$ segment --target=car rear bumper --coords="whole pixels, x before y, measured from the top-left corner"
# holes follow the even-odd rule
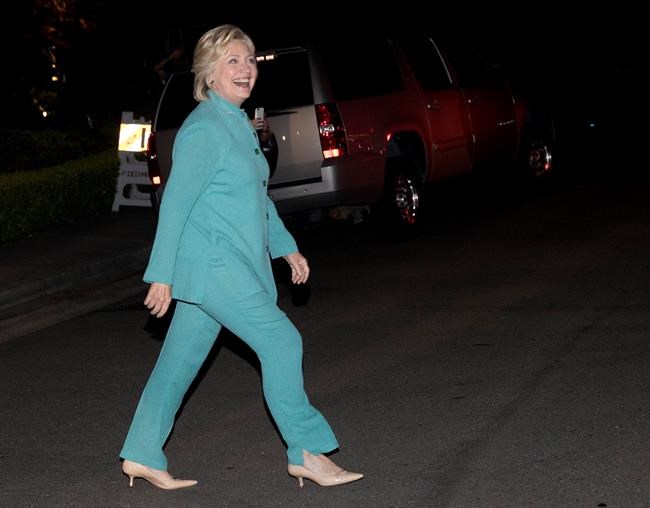
[[[384,180],[384,161],[382,157],[364,154],[360,156],[347,157],[343,160],[337,160],[335,164],[328,164],[326,160],[321,169],[321,177],[302,181],[289,182],[282,184],[269,185],[269,195],[274,202],[279,213],[291,213],[304,210],[343,205],[365,204],[378,201],[382,192]]]

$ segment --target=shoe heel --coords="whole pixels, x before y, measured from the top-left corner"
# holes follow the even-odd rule
[[[161,471],[155,470],[141,464],[125,460],[122,467],[122,472],[129,477],[129,487],[133,487],[134,479],[139,478],[146,480],[153,485],[164,490],[171,490],[189,487],[197,484],[198,482],[194,480],[181,480],[173,478],[167,471]]]
[[[304,487],[303,479],[302,477],[298,477],[299,487],[302,488]]]
[[[342,469],[336,473],[323,474],[317,473],[301,465],[294,465],[290,464],[288,467],[288,474],[298,479],[300,487],[303,487],[303,478],[306,478],[321,486],[325,487],[346,484],[361,479],[365,475],[358,473],[353,473]]]

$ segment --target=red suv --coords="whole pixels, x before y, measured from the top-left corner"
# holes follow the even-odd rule
[[[252,97],[244,105],[250,114],[257,105],[264,107],[277,143],[278,154],[273,176],[269,183],[269,193],[281,214],[346,205],[379,205],[385,219],[399,229],[410,230],[417,226],[422,199],[422,185],[469,172],[480,166],[521,162],[520,170],[539,175],[550,173],[552,166],[550,142],[541,129],[528,129],[526,104],[513,95],[507,83],[496,75],[473,48],[460,44],[443,43],[425,34],[416,36],[364,38],[354,42],[354,57],[349,54],[350,40],[344,43],[332,42],[266,49],[258,52],[259,78]],[[195,105],[191,92],[193,75],[187,72],[174,75],[169,81],[162,95],[153,125],[153,140],[150,146],[151,175],[162,180],[155,197],[160,198],[171,164],[171,152],[175,135],[184,118]]]

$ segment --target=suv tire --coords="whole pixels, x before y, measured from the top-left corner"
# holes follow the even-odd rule
[[[399,239],[411,238],[416,235],[421,220],[422,192],[422,183],[416,172],[415,167],[411,161],[403,157],[394,157],[387,160],[384,192],[381,204],[383,218],[391,235]]]

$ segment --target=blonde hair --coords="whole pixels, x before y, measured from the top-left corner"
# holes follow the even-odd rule
[[[243,41],[249,48],[251,53],[255,54],[255,47],[250,37],[238,27],[233,25],[225,24],[216,27],[206,32],[199,40],[195,48],[192,67],[194,78],[193,96],[198,101],[203,101],[208,99],[207,91],[209,87],[207,81],[217,61],[225,54],[230,43],[235,40]]]

